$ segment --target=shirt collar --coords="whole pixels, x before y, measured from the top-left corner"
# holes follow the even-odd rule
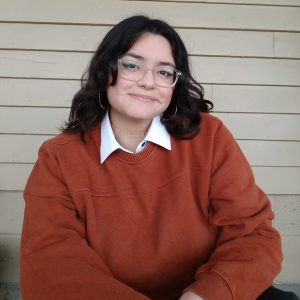
[[[101,132],[100,155],[100,159],[101,165],[107,159],[109,155],[115,151],[115,150],[120,149],[126,152],[133,153],[126,149],[119,144],[114,135],[111,125],[108,112],[105,115],[103,120],[101,124]],[[147,133],[143,141],[138,145],[137,150],[141,151],[146,142],[151,142],[161,146],[167,150],[171,150],[171,140],[170,135],[163,124],[162,124],[159,116],[156,116],[152,121]]]

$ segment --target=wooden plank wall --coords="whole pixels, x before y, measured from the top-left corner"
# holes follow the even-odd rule
[[[57,133],[59,127],[67,117],[72,96],[79,87],[79,79],[99,41],[111,26],[125,17],[138,13],[164,19],[175,27],[187,45],[194,75],[205,86],[206,96],[215,102],[215,114],[221,118],[231,130],[251,163],[259,185],[268,193],[277,216],[274,224],[282,233],[285,258],[282,272],[277,279],[277,283],[300,283],[299,255],[300,251],[300,62],[300,3],[296,0],[160,1],[142,1],[54,0],[50,1],[30,0],[25,1],[11,0],[1,0],[0,7],[0,199],[0,282],[18,281],[18,249],[23,213],[22,191],[28,175],[37,156],[37,149],[44,140]]]

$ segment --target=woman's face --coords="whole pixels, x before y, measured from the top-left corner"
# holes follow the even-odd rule
[[[129,60],[135,63],[131,66],[134,66],[136,62],[139,66],[143,65],[147,70],[139,81],[130,81],[120,76],[120,68],[116,84],[108,87],[107,94],[110,105],[110,116],[112,121],[123,119],[123,121],[134,121],[138,122],[145,121],[150,122],[156,116],[160,115],[166,110],[170,103],[173,93],[174,87],[165,87],[157,86],[154,81],[154,74],[151,70],[158,67],[165,66],[171,66],[175,67],[175,63],[172,54],[171,46],[167,40],[162,36],[149,33],[145,33],[137,40],[127,53],[121,57],[125,60]]]

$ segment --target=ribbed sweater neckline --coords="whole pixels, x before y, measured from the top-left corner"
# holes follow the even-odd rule
[[[116,150],[113,154],[117,159],[122,160],[128,162],[140,162],[148,158],[155,149],[156,149],[157,145],[153,143],[149,142],[145,149],[137,153],[129,153],[124,151],[120,149]]]

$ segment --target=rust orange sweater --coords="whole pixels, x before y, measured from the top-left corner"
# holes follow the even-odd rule
[[[104,299],[113,300],[178,299],[184,290],[194,291],[207,300],[253,300],[272,283],[273,278],[279,271],[282,257],[279,234],[271,227],[272,213],[269,202],[265,195],[255,184],[250,167],[230,133],[218,119],[203,113],[200,133],[191,140],[172,140],[172,150],[168,151],[150,143],[145,150],[137,154],[130,154],[117,150],[101,166],[99,159],[100,131],[98,126],[88,132],[85,144],[78,135],[61,134],[43,144],[39,152],[39,157],[30,176],[24,193],[26,204],[21,249],[21,290],[24,300],[94,300]]]

